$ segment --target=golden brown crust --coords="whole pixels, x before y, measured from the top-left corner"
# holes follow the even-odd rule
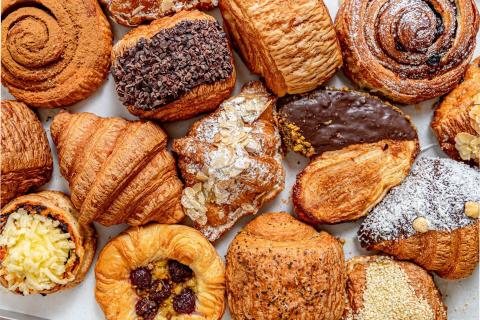
[[[157,119],[165,122],[182,120],[191,118],[199,114],[208,112],[216,109],[219,104],[230,95],[234,87],[236,79],[233,56],[231,52],[230,45],[228,44],[231,55],[231,62],[233,70],[229,78],[225,80],[211,84],[203,84],[196,87],[176,100],[172,102],[149,111],[138,108],[134,106],[126,106],[131,114],[144,118],[153,119]],[[132,30],[128,33],[113,47],[112,54],[112,64],[115,64],[118,58],[123,55],[125,51],[136,45],[140,38],[144,38],[149,39],[159,32],[164,29],[172,28],[180,22],[188,20],[201,20],[216,21],[215,18],[199,11],[194,10],[192,11],[182,11],[172,16],[153,21],[151,24],[140,26]]]
[[[480,136],[480,132],[477,132],[472,125],[473,119],[470,118],[469,114],[473,107],[480,104],[480,57],[477,57],[468,68],[462,83],[442,99],[441,103],[435,111],[431,126],[436,136],[443,151],[452,158],[456,160],[463,161],[456,146],[456,136],[460,133],[464,132],[474,136]],[[465,162],[479,165],[480,160],[474,161],[465,160]]]
[[[57,285],[49,290],[35,291],[29,292],[32,294],[36,293],[47,294],[73,287],[82,282],[89,270],[95,255],[97,240],[97,234],[93,224],[81,225],[78,221],[79,214],[66,194],[56,191],[43,191],[22,196],[15,199],[2,208],[1,215],[9,214],[17,209],[22,207],[27,208],[31,206],[44,208],[40,212],[36,208],[36,214],[51,215],[54,219],[66,224],[71,238],[75,245],[75,253],[77,257],[76,263],[67,270],[70,274],[74,276],[73,280],[64,285]],[[8,284],[4,277],[0,277],[0,284],[7,288]],[[22,293],[17,291],[13,293]]]
[[[227,253],[226,282],[229,307],[233,319],[339,319],[344,309],[345,295],[345,276],[344,255],[340,243],[326,232],[318,232],[311,227],[295,219],[287,213],[267,213],[261,215],[249,223],[235,238],[230,245]]]
[[[251,71],[264,77],[267,85],[277,96],[281,96],[309,91],[319,86],[328,80],[342,64],[342,59],[340,49],[328,11],[322,0],[304,0],[292,2],[283,1],[229,0],[220,0],[220,8],[227,31],[238,48],[246,64]]]
[[[135,315],[135,308],[138,298],[130,280],[130,271],[162,259],[172,259],[188,266],[193,270],[196,280],[196,315],[181,315],[177,319],[220,319],[224,313],[225,305],[225,268],[222,261],[211,244],[197,231],[186,226],[152,224],[147,226],[131,228],[109,242],[101,252],[95,268],[96,281],[95,296],[105,314],[107,320],[131,320],[139,318]]]
[[[367,1],[363,0],[345,0],[340,7],[335,20],[335,26],[342,49],[344,61],[344,72],[355,84],[398,102],[408,104],[416,103],[442,95],[453,89],[461,79],[473,54],[480,20],[473,0],[446,1],[434,6],[429,1],[419,1],[412,3],[408,1],[382,0]]]
[[[429,231],[425,233],[417,233],[410,237],[397,240],[381,241],[368,247],[369,250],[379,250],[394,256],[399,259],[413,261],[427,270],[436,272],[440,277],[450,279],[458,279],[470,276],[478,264],[479,260],[479,221],[466,227],[456,229],[450,232],[438,231]]]
[[[0,202],[2,207],[12,199],[34,188],[41,186],[50,180],[52,172],[53,161],[47,137],[42,125],[35,114],[22,102],[2,100],[0,112],[1,126],[1,187]]]
[[[19,0],[7,0],[2,2],[2,84],[6,86],[12,95],[31,106],[42,108],[54,108],[73,104],[88,97],[103,83],[109,70],[112,35],[109,24],[96,0],[36,0],[34,7],[27,2]]]
[[[376,301],[367,300],[367,286],[372,285],[367,279],[368,269],[372,267],[378,268],[377,270],[383,273],[377,276],[386,276],[382,280],[385,287],[391,286],[392,290],[404,293],[410,291],[415,297],[403,296],[399,293],[397,298],[402,298],[394,303],[398,309],[396,310],[404,313],[400,315],[402,319],[443,320],[447,320],[446,307],[442,301],[441,295],[431,277],[426,271],[412,263],[397,261],[385,256],[359,256],[348,260],[346,265],[347,273],[347,306],[345,310],[343,319],[348,320],[367,319],[361,316],[362,312],[367,306],[370,310],[368,319],[375,319],[382,320],[387,318],[387,312],[392,312],[391,307],[387,301],[385,305],[375,305]],[[411,310],[422,300],[424,308],[426,303],[427,318],[422,318],[422,313],[417,310]],[[405,277],[406,283],[388,283],[389,280],[402,278]],[[397,286],[406,284],[410,288],[400,287]],[[391,297],[381,297],[380,299],[388,300]],[[401,310],[402,306],[410,310]],[[406,312],[409,312],[411,318],[408,318]]]
[[[411,141],[381,140],[375,143],[351,145],[340,150],[325,152],[312,160],[298,176],[293,189],[292,199],[296,213],[301,219],[311,223],[335,223],[354,220],[366,215],[386,194],[391,188],[397,185],[407,176],[419,150],[418,140]]]
[[[152,221],[164,223],[176,223],[182,220],[184,215],[180,202],[182,183],[178,178],[174,159],[166,149],[167,137],[163,130],[153,122],[135,121],[128,121],[121,118],[101,118],[89,113],[72,114],[62,111],[54,119],[51,126],[51,132],[59,157],[59,164],[62,175],[69,181],[73,204],[80,210],[80,223],[89,223],[94,220],[105,225],[124,223],[139,225]]]

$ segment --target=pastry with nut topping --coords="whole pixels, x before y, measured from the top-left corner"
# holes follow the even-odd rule
[[[470,276],[478,264],[479,258],[479,229],[480,197],[480,171],[476,169],[450,159],[431,158],[427,157],[418,160],[413,170],[403,183],[391,191],[380,204],[376,206],[363,222],[358,232],[358,238],[362,246],[370,250],[379,250],[403,260],[411,260],[427,270],[436,272],[440,277],[451,279],[458,279]]]
[[[147,226],[131,228],[109,242],[100,253],[95,270],[96,281],[95,296],[107,320],[193,319],[220,320],[225,310],[225,270],[224,263],[211,244],[200,232],[188,226],[151,224]]]
[[[233,226],[236,221],[246,215],[255,214],[265,202],[275,197],[284,187],[285,173],[281,163],[281,140],[273,116],[275,100],[260,81],[247,83],[242,89],[240,94],[224,101],[216,112],[196,122],[189,131],[186,137],[174,141],[173,149],[179,156],[179,166],[186,184],[182,197],[182,204],[187,215],[193,220],[194,224],[210,241],[214,241]]]
[[[338,320],[342,315],[345,305],[345,267],[343,250],[339,241],[325,231],[317,232],[314,228],[299,221],[287,213],[264,213],[246,225],[230,244],[226,258],[226,281],[228,302],[232,318],[238,320],[254,319],[275,320],[279,319],[300,320]]]
[[[435,111],[431,126],[438,140],[443,151],[453,159],[463,161],[470,164],[480,166],[480,58],[478,56],[468,68],[463,82],[443,99],[438,107]]]
[[[42,192],[21,196],[13,200],[4,206],[0,214],[0,284],[12,292],[20,295],[39,294],[45,295],[76,286],[82,281],[88,272],[95,255],[96,245],[96,233],[92,224],[80,225],[78,221],[78,213],[67,196],[61,192],[51,191],[42,191]]]
[[[358,256],[347,261],[347,307],[344,313],[343,320],[383,320],[387,319],[396,320],[447,320],[447,309],[442,300],[441,294],[437,288],[431,276],[425,270],[410,262],[397,261],[385,256]]]
[[[290,149],[311,158],[311,162],[297,177],[292,197],[296,214],[303,220],[310,223],[336,223],[354,220],[366,215],[385,195],[393,187],[399,184],[407,175],[419,150],[418,137],[409,117],[404,115],[399,109],[377,98],[364,93],[348,90],[318,89],[308,93],[280,98],[277,103],[278,109],[279,126],[283,140]]]

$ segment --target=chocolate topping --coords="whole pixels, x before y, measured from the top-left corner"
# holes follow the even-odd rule
[[[337,150],[353,144],[370,143],[385,139],[400,140],[412,140],[417,138],[417,134],[410,122],[401,112],[383,102],[379,99],[366,94],[350,91],[332,90],[316,90],[306,94],[287,96],[279,99],[277,104],[279,108],[279,119],[282,135],[287,145],[296,151],[301,151],[306,155],[320,154],[326,151]],[[306,151],[295,147],[299,143],[314,150]],[[296,130],[302,136],[301,143],[291,132]]]
[[[140,39],[137,44],[128,50],[113,63],[112,73],[116,83],[116,90],[121,101],[126,105],[145,110],[153,110],[172,102],[199,85],[209,84],[228,79],[233,71],[232,58],[226,35],[216,21],[200,20],[190,21],[186,20],[180,22],[172,28],[162,30],[150,39]]]

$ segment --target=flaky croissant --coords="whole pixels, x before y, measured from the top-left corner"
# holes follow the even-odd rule
[[[1,191],[0,198],[1,206],[3,206],[15,197],[44,184],[51,179],[53,162],[50,147],[45,132],[41,123],[33,112],[23,103],[15,101],[10,101],[2,100],[0,110],[1,128]]]
[[[88,223],[94,220],[105,225],[124,223],[139,225],[152,221],[164,223],[177,223],[185,216],[180,203],[182,184],[177,175],[174,159],[166,149],[167,137],[163,130],[153,122],[135,121],[128,121],[121,118],[101,118],[89,113],[73,114],[61,111],[54,119],[51,126],[51,133],[57,149],[61,173],[69,183],[73,205],[80,211],[80,223]]]

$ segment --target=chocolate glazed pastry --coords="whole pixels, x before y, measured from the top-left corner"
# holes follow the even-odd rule
[[[344,61],[344,71],[351,80],[362,87],[401,103],[411,104],[436,97],[451,91],[461,80],[474,51],[479,24],[479,17],[474,0],[459,0],[455,1],[445,0],[344,0],[340,8],[335,21],[338,38],[341,44]]]
[[[411,260],[429,271],[434,271],[441,277],[449,279],[457,279],[466,277],[472,274],[478,264],[479,258],[479,230],[480,198],[480,171],[476,169],[450,159],[430,158],[420,158],[411,173],[400,186],[393,189],[380,204],[376,206],[363,222],[358,232],[358,238],[362,246],[370,250],[379,250],[404,260]]]
[[[468,68],[462,83],[445,97],[442,100],[438,107],[435,111],[431,126],[436,136],[443,151],[455,160],[463,161],[472,165],[480,166],[480,58],[478,56]]]
[[[193,9],[210,10],[214,8],[218,5],[218,0],[144,0],[100,0],[113,20],[120,24],[128,26],[136,26],[145,21],[149,21],[173,14],[182,10],[189,10]]]
[[[370,95],[353,91],[328,89],[314,91],[306,94],[290,96],[279,99],[277,104],[280,130],[284,141],[289,148],[312,158],[311,162],[297,177],[293,190],[293,200],[295,211],[301,219],[311,223],[335,223],[357,219],[363,216],[383,198],[390,188],[400,183],[408,173],[419,150],[417,134],[409,119],[398,109]]]
[[[73,104],[88,97],[103,83],[108,72],[112,45],[112,36],[109,24],[96,0],[38,0],[34,1],[6,0],[2,2],[1,16],[2,14],[1,72],[2,84],[7,87],[12,95],[31,106],[42,108],[54,108]]]
[[[22,102],[1,100],[0,117],[1,124],[0,128],[1,154],[0,160],[1,166],[0,204],[3,206],[15,197],[44,184],[50,180],[53,168],[53,162],[50,148],[46,134],[41,123],[35,114]]]
[[[233,90],[236,78],[232,53],[225,33],[214,18],[198,11],[179,12],[173,16],[154,21],[149,26],[141,26],[131,31],[114,46],[112,54],[112,73],[114,77],[119,98],[132,114],[142,117],[170,121],[187,119],[199,114],[214,110]]]

